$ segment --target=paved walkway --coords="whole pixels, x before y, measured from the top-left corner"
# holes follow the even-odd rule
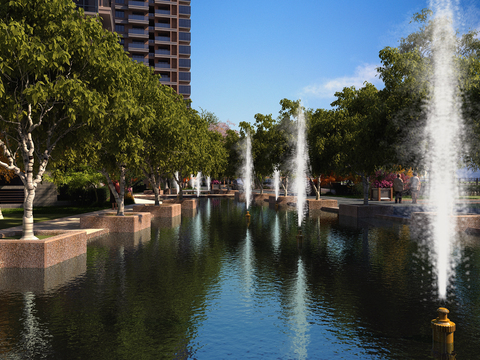
[[[80,217],[92,214],[98,214],[102,213],[111,212],[113,209],[105,209],[89,213],[73,215],[71,216],[40,222],[34,223],[34,230],[74,230],[80,228]],[[0,233],[15,231],[22,231],[22,225],[19,226],[5,229],[1,229]],[[147,204],[154,203],[154,201],[142,199],[136,199],[136,205],[141,204]],[[125,211],[129,212],[133,211],[133,205],[125,205]]]

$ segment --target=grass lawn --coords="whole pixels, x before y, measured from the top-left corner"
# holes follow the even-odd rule
[[[73,215],[91,212],[108,208],[108,206],[104,207],[35,207],[33,212],[34,216],[34,222],[38,222],[60,218]],[[6,209],[2,209],[2,213],[4,218],[0,220],[0,229],[4,229],[17,226],[21,226],[23,222],[23,208],[8,208]]]

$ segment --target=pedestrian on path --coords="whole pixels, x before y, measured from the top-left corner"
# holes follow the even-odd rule
[[[416,174],[414,171],[413,176],[410,180],[410,183],[409,183],[412,196],[412,204],[416,204],[417,202],[419,192],[421,187],[421,183],[419,177],[418,179],[417,172]]]
[[[400,176],[400,174],[397,174],[397,178],[393,181],[393,189],[395,193],[395,203],[402,203],[402,195],[404,188],[404,183]]]

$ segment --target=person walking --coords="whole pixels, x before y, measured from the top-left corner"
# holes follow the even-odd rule
[[[404,183],[400,176],[400,174],[397,174],[397,178],[393,181],[393,188],[395,195],[395,203],[402,203],[402,195],[404,188]]]
[[[416,204],[417,202],[419,192],[421,187],[421,183],[419,177],[418,179],[417,172],[416,174],[414,171],[413,176],[410,180],[410,183],[409,183],[412,196],[412,204]]]

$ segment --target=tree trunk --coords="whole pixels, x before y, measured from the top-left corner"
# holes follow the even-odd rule
[[[284,196],[286,197],[288,194],[288,177],[289,176],[285,177],[284,182],[282,182],[282,186],[284,191]]]
[[[315,184],[313,180],[312,179],[310,180],[313,187],[315,191],[316,195],[316,200],[320,200],[320,193],[321,189],[320,184],[320,177],[318,177],[317,187]]]
[[[117,216],[124,216],[124,205],[125,185],[125,177],[126,169],[124,165],[120,165],[120,193],[117,199],[118,208],[117,212]]]
[[[159,190],[158,186],[156,182],[155,176],[152,176],[150,180],[152,183],[152,185],[154,193],[155,198],[154,201],[155,201],[154,205],[156,206],[160,205],[159,198]]]
[[[33,155],[26,161],[27,169],[24,180],[24,201],[23,205],[24,209],[23,222],[23,234],[21,240],[39,240],[34,234],[33,226],[34,222],[33,213],[33,203],[35,196],[36,184],[33,178]]]
[[[363,185],[364,201],[364,205],[368,205],[369,186],[369,176],[367,176],[364,174],[361,175]]]

